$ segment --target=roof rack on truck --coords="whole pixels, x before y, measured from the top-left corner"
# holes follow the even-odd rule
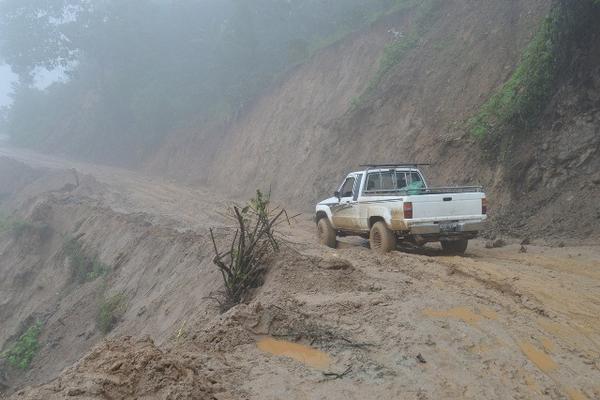
[[[360,165],[361,167],[374,168],[395,167],[415,167],[424,166],[428,166],[432,165],[429,163],[386,163],[384,164],[366,164]]]

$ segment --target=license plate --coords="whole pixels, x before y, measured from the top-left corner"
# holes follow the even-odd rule
[[[446,233],[453,232],[457,232],[461,229],[460,228],[459,224],[455,222],[451,223],[440,223],[439,226],[440,232]]]

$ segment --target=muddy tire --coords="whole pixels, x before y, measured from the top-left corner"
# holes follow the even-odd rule
[[[319,243],[327,246],[331,248],[336,248],[336,232],[331,225],[327,218],[321,218],[317,223],[317,234]]]
[[[454,241],[441,241],[441,245],[443,250],[446,254],[453,254],[455,255],[460,254],[464,254],[467,248],[468,244],[468,239],[462,239]]]
[[[379,221],[374,224],[371,229],[369,238],[370,244],[371,249],[377,252],[382,253],[386,253],[396,249],[396,237],[394,233],[389,229],[387,227],[384,222]]]

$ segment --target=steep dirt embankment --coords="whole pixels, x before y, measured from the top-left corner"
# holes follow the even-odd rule
[[[597,202],[600,197],[600,48],[597,44],[600,40],[600,29],[596,29],[583,38],[573,53],[573,58],[563,73],[559,86],[542,117],[538,127],[529,132],[519,132],[513,140],[506,158],[498,167],[503,178],[492,181],[496,192],[510,187],[511,202],[505,205],[502,216],[505,220],[500,226],[509,231],[527,230],[532,228],[535,235],[551,235],[596,241],[600,238],[600,209]]]
[[[246,194],[252,187],[272,185],[274,193],[305,209],[318,198],[332,191],[345,173],[361,162],[417,161],[431,161],[434,149],[427,146],[447,139],[443,129],[449,121],[459,121],[485,99],[490,92],[507,78],[548,9],[549,1],[473,2],[456,0],[439,2],[428,19],[425,32],[414,49],[410,50],[381,85],[388,89],[373,103],[368,103],[351,114],[352,99],[362,94],[377,71],[384,47],[395,40],[394,31],[406,35],[414,30],[416,11],[403,12],[320,52],[310,61],[289,74],[288,78],[256,102],[253,108],[230,127],[222,144],[216,148],[202,148],[203,142],[196,144],[196,153],[214,152],[214,161],[206,165],[189,165],[186,156],[168,171],[174,174],[195,169],[197,176],[205,182]],[[187,142],[180,142],[166,148],[162,160],[178,155],[172,149],[178,148],[192,154]],[[447,172],[437,177],[442,168],[429,171],[433,179],[443,182],[450,176],[453,182],[459,178]],[[157,170],[166,164],[158,162]]]
[[[148,166],[151,170],[220,188],[234,195],[247,195],[257,188],[271,187],[275,196],[300,209],[307,209],[334,190],[344,174],[362,162],[417,161],[435,163],[426,172],[434,184],[484,184],[489,192],[495,230],[519,235],[572,237],[583,238],[600,235],[599,224],[588,222],[596,219],[593,200],[598,194],[597,176],[592,176],[598,169],[597,105],[591,106],[599,91],[593,53],[581,54],[580,68],[568,71],[540,129],[526,133],[508,149],[498,150],[510,154],[501,161],[484,157],[485,147],[459,128],[510,77],[551,6],[551,0],[483,1],[432,1],[433,7],[426,12],[418,7],[385,18],[371,27],[319,52],[312,60],[290,72],[285,79],[256,101],[252,108],[229,126],[213,129],[205,125],[200,131],[174,135]],[[385,47],[404,37],[412,38],[411,44],[373,89],[363,96],[377,72]],[[575,213],[562,217],[553,217],[567,206]]]
[[[26,373],[4,362],[0,367],[0,384],[11,390],[25,384],[40,383],[56,377],[61,370],[79,359],[106,335],[103,330],[114,328],[109,335],[149,335],[159,344],[170,341],[188,318],[202,319],[215,311],[206,297],[218,287],[219,277],[211,265],[206,238],[201,234],[156,224],[156,217],[132,210],[114,211],[110,206],[108,188],[89,176],[78,174],[79,187],[73,171],[33,169],[12,160],[0,159],[0,180],[14,182],[13,193],[0,204],[4,210],[18,210],[9,217],[8,227],[0,231],[0,350],[8,351],[26,330],[37,323],[41,324],[40,349]],[[101,316],[101,307],[107,307],[111,301],[118,306]],[[212,225],[219,224],[216,217],[211,220]]]

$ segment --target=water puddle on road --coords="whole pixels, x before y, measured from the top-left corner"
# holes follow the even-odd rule
[[[554,352],[555,348],[555,344],[548,338],[544,338],[546,337],[542,338],[541,337],[540,341],[546,352],[550,353]]]
[[[558,364],[549,356],[544,352],[536,348],[535,346],[528,342],[521,342],[519,346],[524,355],[543,372],[547,373],[555,370],[558,368]]]
[[[318,369],[327,369],[331,363],[330,355],[308,346],[286,341],[277,340],[273,338],[267,337],[261,339],[257,342],[257,346],[261,351],[275,355],[287,357],[293,359],[311,367]]]
[[[567,388],[566,391],[569,400],[588,400],[588,397],[586,396],[580,391],[576,389],[572,388]]]

